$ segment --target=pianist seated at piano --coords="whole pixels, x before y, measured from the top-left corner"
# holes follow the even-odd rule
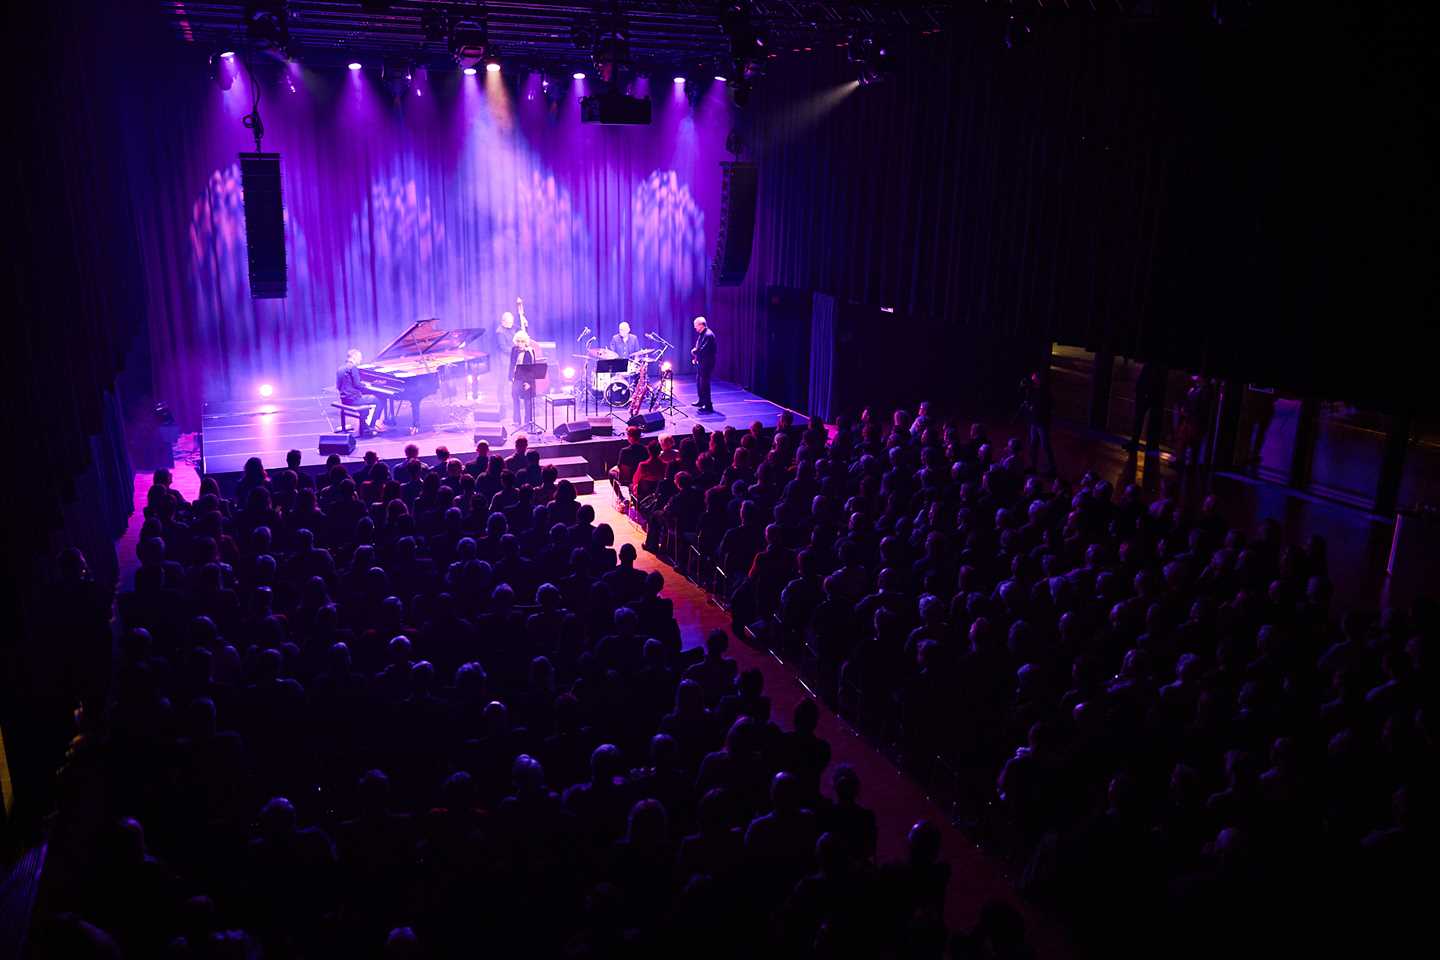
[[[363,359],[360,349],[351,348],[347,353],[346,362],[338,369],[336,377],[336,385],[341,402],[349,406],[364,408],[361,423],[361,437],[369,437],[375,430],[385,430],[383,415],[383,402],[380,397],[367,391],[361,377],[359,366]]]
[[[373,361],[358,364],[362,392],[378,396],[385,417],[394,421],[400,404],[409,403],[411,410],[410,434],[418,433],[421,427],[421,405],[423,400],[438,393],[445,397],[465,396],[472,393],[476,378],[489,370],[489,354],[475,346],[483,340],[484,330],[472,328],[442,329],[437,318],[429,318],[414,323],[377,353]]]

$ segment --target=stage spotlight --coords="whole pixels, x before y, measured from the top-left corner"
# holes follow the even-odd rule
[[[715,74],[713,80],[723,83],[727,82],[727,77],[720,74]]]
[[[572,366],[565,366],[562,371],[562,378],[567,381],[573,380],[576,374],[575,368]]]
[[[407,61],[399,60],[389,60],[382,65],[382,75],[388,89],[393,98],[400,99],[408,93],[412,85],[414,72],[412,64]]]
[[[259,386],[258,391],[259,395],[264,398],[268,398],[272,396],[274,392],[274,388],[272,384],[264,383]]]
[[[494,60],[487,62],[486,67],[487,72],[492,73],[497,73],[501,71],[501,66],[499,62]]]
[[[234,56],[227,57],[223,55],[212,56],[210,63],[211,77],[222,91],[227,91],[231,89],[236,75]]]
[[[867,31],[856,31],[849,36],[847,44],[847,59],[856,66],[858,79],[861,85],[871,85],[882,81],[894,68],[893,58],[890,51],[874,34]]]
[[[472,66],[468,66],[462,69],[462,73],[466,76],[475,76],[477,72],[476,68]]]
[[[586,79],[587,74],[581,71],[577,71],[572,74],[573,79],[578,81],[582,81]]]
[[[678,85],[682,85],[686,82],[686,78],[683,76],[676,76],[673,78],[673,82]]]
[[[662,373],[667,373],[672,371],[673,367],[672,363],[669,361],[664,361],[661,365],[661,369]]]
[[[351,72],[358,71],[362,69],[362,64],[357,61],[352,61],[348,63],[348,68]]]
[[[225,59],[229,60],[234,58],[235,54],[234,50],[228,50],[221,52],[220,56]]]
[[[452,27],[449,43],[450,52],[456,63],[465,68],[475,68],[489,55],[488,27],[482,13],[481,19],[468,19],[457,21]]]

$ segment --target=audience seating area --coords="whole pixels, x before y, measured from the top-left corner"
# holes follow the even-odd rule
[[[973,931],[946,931],[941,908],[949,876],[934,823],[876,823],[850,766],[833,767],[809,699],[790,717],[773,717],[759,671],[738,671],[725,633],[682,638],[658,572],[646,573],[569,484],[521,453],[507,461],[334,465],[319,480],[253,463],[230,499],[209,479],[189,504],[160,472],[150,490],[133,587],[122,594],[113,668],[94,668],[65,767],[51,850],[54,895],[36,941],[64,956],[564,956],[1027,957],[1020,917],[997,904]],[[1357,927],[1371,946],[1424,916],[1411,876],[1430,865],[1433,835],[1435,605],[1373,613],[1333,611],[1324,541],[1284,544],[1277,523],[1232,530],[1212,498],[1188,504],[1168,482],[1154,500],[1087,475],[1073,482],[1036,476],[1015,444],[991,445],[985,431],[894,415],[706,434],[630,452],[626,508],[646,526],[646,543],[730,608],[737,637],[771,650],[934,794],[987,850],[1011,864],[1020,891],[1064,919],[1080,954],[1122,955],[1147,946],[1166,955],[1337,943]],[[909,859],[875,863],[880,831],[909,831]]]
[[[682,639],[659,573],[636,570],[634,545],[621,545],[569,483],[524,454],[424,465],[416,455],[393,468],[369,458],[352,471],[336,462],[319,480],[252,462],[229,498],[208,478],[188,503],[162,470],[149,490],[133,583],[120,593],[113,664],[102,641],[86,648],[88,680],[60,783],[42,908],[33,936],[38,956],[220,957],[747,956],[784,952],[862,957],[942,955],[948,943],[941,907],[949,877],[935,823],[876,823],[853,768],[830,764],[830,746],[815,734],[818,707],[807,699],[791,717],[773,717],[759,670],[737,670],[725,632]],[[957,944],[1020,938],[1014,913],[998,906]],[[880,830],[909,836],[908,860],[876,863]],[[82,558],[71,557],[75,591],[85,583]],[[106,628],[102,616],[87,618],[92,636]]]
[[[1376,613],[1333,610],[1324,540],[1285,544],[1274,520],[1247,531],[1230,527],[1213,497],[1187,502],[1168,478],[1153,500],[1088,474],[1070,483],[1029,470],[1017,441],[991,444],[982,425],[962,428],[896,412],[892,418],[797,426],[784,416],[777,428],[684,440],[646,517],[647,543],[732,610],[736,634],[773,650],[932,793],[983,848],[1010,864],[1020,892],[1063,918],[1082,952],[1106,953],[1151,942],[1198,954],[1268,935],[1293,949],[1306,942],[1329,954],[1358,925],[1367,948],[1423,919],[1410,871],[1427,869],[1436,850],[1432,822],[1437,753],[1433,653],[1440,618],[1432,601]],[[1371,908],[1388,918],[1376,929],[1364,920]]]

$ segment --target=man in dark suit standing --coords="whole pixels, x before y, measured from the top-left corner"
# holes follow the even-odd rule
[[[698,397],[697,410],[708,413],[714,412],[711,394],[711,380],[716,361],[717,343],[715,334],[709,329],[706,317],[698,316],[693,321],[696,338],[695,344],[692,348],[692,364],[696,365],[697,373],[696,381]]]
[[[506,418],[507,408],[506,404],[510,394],[510,372],[513,368],[513,358],[512,353],[514,338],[519,329],[516,327],[514,314],[506,310],[502,315],[498,326],[494,329],[491,367],[496,397],[500,408],[499,417],[503,422]],[[507,360],[511,361],[508,367],[500,366]]]
[[[610,348],[618,357],[627,359],[639,349],[639,338],[631,332],[631,328],[628,322],[622,321],[618,326],[618,332],[611,338]]]

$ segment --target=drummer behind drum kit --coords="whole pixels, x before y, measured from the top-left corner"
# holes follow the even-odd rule
[[[648,364],[659,361],[668,349],[667,345],[635,351],[629,358],[622,358],[612,350],[604,348],[591,348],[584,354],[575,354],[574,358],[586,361],[591,370],[589,386],[592,398],[609,406],[618,414],[622,408],[631,406],[638,390],[641,405],[653,411],[673,396],[673,381],[669,371],[665,371],[661,384],[650,384],[646,375]]]

